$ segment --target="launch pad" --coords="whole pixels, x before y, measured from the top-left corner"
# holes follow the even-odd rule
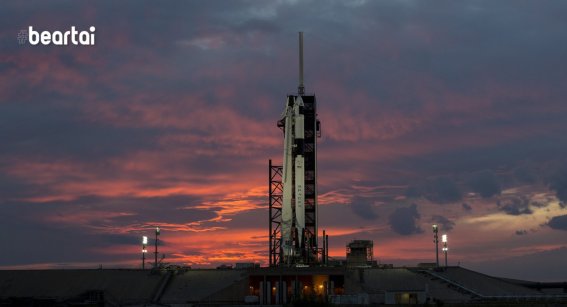
[[[296,304],[306,306],[319,304],[351,306],[363,305],[372,306],[417,304],[422,305],[454,305],[470,304],[477,306],[564,306],[567,301],[567,283],[540,283],[492,277],[459,267],[450,267],[440,271],[416,267],[401,268],[309,267],[280,267],[238,269],[196,269],[180,268],[151,272],[146,270],[110,269],[76,270],[22,270],[18,271],[0,270],[0,305],[5,306],[191,306],[291,305]]]

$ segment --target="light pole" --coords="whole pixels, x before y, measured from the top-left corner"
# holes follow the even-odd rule
[[[435,250],[436,256],[436,267],[439,267],[438,247],[438,226],[437,224],[433,224],[432,226],[434,235]]]
[[[148,238],[147,236],[143,236],[142,239],[142,268],[144,271],[145,267],[145,255],[147,252],[147,248]]]
[[[448,241],[447,234],[443,234],[442,237],[443,247],[443,251],[445,259],[445,268],[447,268],[448,264],[447,258],[448,250]]]
[[[159,225],[157,228],[156,226],[155,237],[155,259],[154,268],[157,269],[158,267],[158,237],[160,234],[160,230]]]

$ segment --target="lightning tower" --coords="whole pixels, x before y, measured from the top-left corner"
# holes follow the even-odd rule
[[[283,166],[273,166],[270,160],[269,171],[270,225],[269,229],[270,237],[270,265],[289,265],[317,263],[319,251],[318,244],[317,183],[317,140],[320,136],[320,122],[317,118],[315,95],[306,95],[303,80],[303,33],[299,32],[299,81],[298,92],[287,96],[283,113],[276,125],[284,131]]]

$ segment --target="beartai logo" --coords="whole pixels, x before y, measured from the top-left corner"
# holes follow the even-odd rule
[[[88,31],[77,31],[73,25],[70,31],[60,32],[62,31],[52,31],[54,32],[45,31],[39,32],[34,30],[32,26],[29,26],[28,31],[29,43],[32,45],[36,45],[40,43],[43,45],[68,45],[69,43],[73,45],[89,45],[91,46],[95,44],[95,29],[94,25],[89,28],[90,32]]]

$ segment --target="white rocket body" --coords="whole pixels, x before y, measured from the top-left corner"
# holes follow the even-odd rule
[[[295,123],[294,127],[295,135],[294,135],[297,147],[295,161],[295,201],[296,223],[296,227],[298,235],[298,242],[302,245],[303,239],[303,233],[305,226],[305,179],[304,156],[303,150],[304,144],[304,115],[301,113],[303,108],[303,102],[301,96],[298,96],[295,102],[294,109]]]
[[[292,255],[293,251],[292,222],[293,224],[292,191],[291,186],[293,185],[292,181],[293,157],[292,159],[293,149],[293,135],[292,131],[293,115],[293,110],[287,103],[284,112],[285,123],[284,132],[284,145],[283,168],[282,180],[283,188],[282,211],[282,243],[281,241],[284,256],[288,257]]]
[[[287,102],[284,114],[285,120],[284,135],[284,152],[282,182],[283,186],[282,215],[282,246],[284,258],[289,259],[295,255],[295,246],[303,247],[303,235],[305,227],[305,178],[304,155],[303,148],[304,144],[304,126],[303,103],[301,96],[297,96],[292,103]],[[294,230],[296,234],[294,237]]]

